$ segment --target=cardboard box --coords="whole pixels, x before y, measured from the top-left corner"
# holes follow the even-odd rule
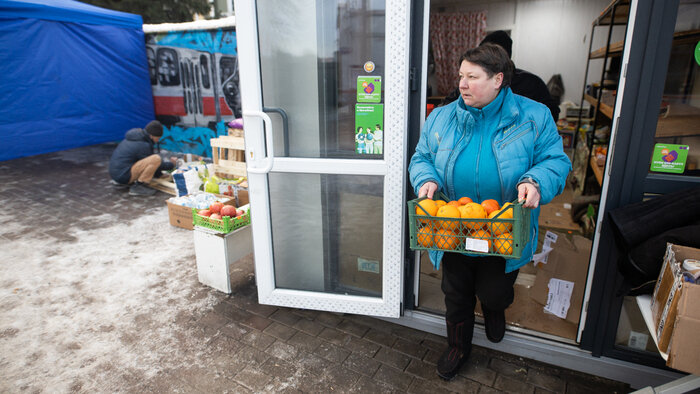
[[[565,320],[574,324],[579,323],[588,270],[590,253],[592,244],[591,240],[579,235],[573,235],[570,240],[565,233],[557,233],[559,239],[553,244],[553,248],[548,257],[547,264],[543,264],[536,274],[535,281],[530,292],[530,297],[542,305],[547,305],[550,279],[554,278],[574,283],[570,304]]]
[[[659,350],[667,353],[674,333],[674,325],[679,315],[679,303],[685,297],[692,297],[698,290],[691,292],[687,290],[699,285],[683,282],[681,264],[686,259],[700,259],[700,249],[681,246],[668,243],[663,265],[656,284],[652,298],[651,305],[652,314],[654,321]],[[695,303],[696,311],[700,309],[699,298],[687,302]],[[689,345],[700,342],[695,341],[685,345]],[[676,349],[681,345],[676,344]]]
[[[684,282],[680,290],[680,298],[676,310],[676,315],[671,337],[667,365],[673,368],[696,375],[700,375],[700,341],[698,341],[698,335],[700,335],[700,285]]]
[[[169,221],[171,225],[189,230],[193,230],[192,208],[175,204],[167,200],[166,199],[167,208],[168,206]],[[235,200],[227,196],[219,195],[215,196],[227,198],[228,199],[222,202],[226,205],[242,206],[248,203],[248,195],[246,190],[245,195],[245,204],[236,205]],[[239,194],[239,200],[242,201],[243,199]]]

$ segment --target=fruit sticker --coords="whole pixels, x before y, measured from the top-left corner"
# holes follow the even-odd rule
[[[381,77],[377,76],[358,76],[357,81],[357,103],[381,103]]]
[[[657,143],[654,147],[650,168],[650,171],[672,173],[680,174],[684,172],[687,157],[689,149],[688,145],[665,144]]]
[[[694,56],[697,64],[700,65],[700,41],[699,40],[695,47]]]
[[[383,104],[355,104],[355,152],[358,154],[370,154],[381,155],[383,152]]]

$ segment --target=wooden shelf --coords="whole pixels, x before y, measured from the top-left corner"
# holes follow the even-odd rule
[[[613,117],[613,107],[603,103],[600,103],[600,106],[597,100],[593,97],[587,94],[584,95],[585,100],[595,107],[599,109],[600,112],[610,119],[614,118]]]
[[[608,57],[621,56],[624,48],[624,40],[610,44],[608,51]],[[602,47],[590,53],[590,59],[604,58],[605,56],[606,47]]]
[[[675,137],[680,137],[700,135],[700,115],[692,115],[688,116],[671,116],[664,118],[659,118],[655,134],[656,138]]]
[[[613,6],[617,3],[617,7],[615,11],[615,25],[624,25],[627,23],[629,14],[630,2],[629,0],[613,0],[601,13],[598,18],[593,21],[593,26],[600,25],[609,25],[611,22],[612,10]]]
[[[601,185],[602,187],[602,182],[604,171],[604,167],[602,167],[597,164],[596,157],[593,155],[591,155],[589,164],[600,187]]]

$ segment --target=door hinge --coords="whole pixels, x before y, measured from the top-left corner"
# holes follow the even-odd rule
[[[418,80],[417,75],[416,77],[417,72],[415,67],[411,67],[409,72],[409,76],[410,90],[413,91],[417,91],[418,89]]]

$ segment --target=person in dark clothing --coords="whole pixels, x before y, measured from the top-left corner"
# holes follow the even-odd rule
[[[121,185],[131,185],[129,195],[153,195],[155,190],[145,186],[157,173],[173,169],[176,158],[171,157],[169,161],[163,161],[159,154],[155,153],[154,147],[158,142],[163,134],[163,127],[161,123],[155,120],[148,123],[144,129],[136,128],[127,131],[124,140],[120,142],[110,158],[109,171],[110,176],[115,183]]]
[[[542,79],[536,75],[521,69],[515,68],[510,86],[513,93],[526,97],[546,105],[549,109],[553,117],[555,122],[558,120],[560,111],[557,101],[551,97],[546,85]],[[505,31],[499,30],[487,35],[481,42],[479,46],[489,43],[493,43],[500,46],[505,49],[509,57],[512,57],[512,40]],[[460,95],[459,88],[445,98],[445,103],[449,103],[457,99]]]

